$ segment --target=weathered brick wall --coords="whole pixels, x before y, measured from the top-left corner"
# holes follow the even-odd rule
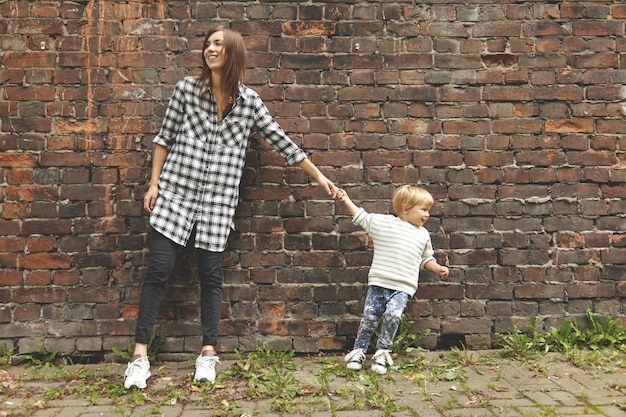
[[[432,348],[462,342],[472,348],[493,346],[499,333],[526,326],[531,315],[548,327],[591,310],[596,314],[623,318],[626,293],[625,138],[626,71],[624,67],[626,7],[621,0],[460,2],[455,0],[393,1],[99,1],[2,1],[0,5],[0,343],[13,351],[37,350],[37,344],[62,352],[107,352],[132,340],[140,283],[145,268],[147,221],[141,208],[149,170],[151,145],[176,80],[199,69],[202,34],[217,22],[230,25],[245,36],[251,62],[246,82],[260,93],[279,122],[322,170],[369,211],[387,212],[395,185],[414,182],[426,186],[438,200],[429,225],[440,262],[450,265],[451,277],[443,284],[426,272],[406,313],[418,329],[432,329],[422,344]],[[265,341],[276,347],[293,346],[299,353],[350,348],[359,320],[371,253],[364,235],[352,225],[344,207],[327,199],[298,169],[290,168],[258,138],[251,143],[237,222],[225,259],[225,286],[220,350],[248,350]],[[192,352],[199,348],[198,289],[191,256],[184,255],[169,286],[156,331],[167,335],[165,352]]]

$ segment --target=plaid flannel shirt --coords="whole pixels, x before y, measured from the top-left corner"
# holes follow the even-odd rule
[[[229,113],[222,120],[218,119],[217,106],[213,95],[208,93],[199,96],[198,80],[194,77],[186,77],[178,82],[169,102],[160,131],[152,142],[167,147],[168,153],[158,183],[159,193],[149,221],[153,228],[179,245],[186,245],[195,223],[197,227],[195,247],[216,252],[223,252],[233,224],[233,218],[238,201],[240,180],[244,166],[248,139],[253,132],[257,132],[291,165],[307,158],[306,154],[289,138],[270,114],[259,95],[251,89],[242,85],[237,98]]]

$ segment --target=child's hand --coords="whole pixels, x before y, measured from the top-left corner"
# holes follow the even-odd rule
[[[437,272],[437,273],[442,279],[446,279],[447,278],[449,274],[449,270],[448,268],[444,266],[440,266]]]
[[[346,194],[344,190],[339,188],[337,188],[336,195],[335,194],[335,199],[338,201],[343,201],[343,200],[346,196]]]

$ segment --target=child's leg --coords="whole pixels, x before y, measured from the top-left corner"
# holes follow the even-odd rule
[[[369,346],[370,340],[379,324],[381,315],[385,307],[384,288],[373,286],[369,286],[365,302],[364,310],[358,331],[354,346],[354,349],[361,349],[366,353]]]
[[[390,350],[399,327],[402,315],[407,305],[409,294],[401,291],[393,291],[387,300],[385,312],[382,316],[382,322],[380,335],[377,342],[377,349],[386,350]]]

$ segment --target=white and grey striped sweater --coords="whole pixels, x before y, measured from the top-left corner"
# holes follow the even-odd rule
[[[373,259],[368,276],[368,285],[374,285],[390,289],[403,291],[413,296],[417,289],[420,270],[429,262],[435,259],[430,234],[424,227],[417,227],[393,215],[383,214],[371,214],[360,207],[352,220],[354,224],[363,228],[372,239],[374,247]]]

